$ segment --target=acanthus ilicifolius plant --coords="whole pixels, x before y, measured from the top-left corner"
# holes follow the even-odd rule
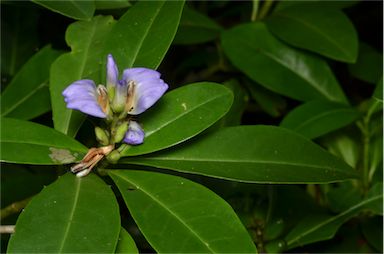
[[[131,145],[139,145],[143,143],[145,134],[139,123],[135,120],[136,116],[142,113],[153,105],[165,92],[169,87],[160,77],[160,73],[154,70],[143,68],[131,68],[123,70],[122,79],[119,79],[119,74],[117,66],[111,54],[107,56],[107,69],[106,88],[103,84],[96,87],[94,81],[87,79],[75,81],[66,88],[62,93],[68,109],[75,109],[92,116],[104,119],[106,124],[107,128],[94,127],[97,140],[103,146],[96,148],[91,148],[84,157],[81,162],[71,167],[71,171],[79,177],[88,175],[95,165],[106,156],[111,162],[116,162],[120,156],[118,150],[114,150],[117,143],[125,143]]]

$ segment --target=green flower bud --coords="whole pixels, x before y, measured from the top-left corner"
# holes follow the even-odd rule
[[[128,122],[124,122],[118,126],[113,134],[112,140],[114,144],[115,143],[121,142],[121,141],[124,137],[128,129]]]
[[[109,143],[108,133],[106,131],[99,127],[95,127],[95,134],[97,139],[100,144],[104,145],[108,145]]]
[[[115,150],[113,151],[106,157],[109,162],[113,164],[116,164],[120,158],[121,156],[118,150]]]

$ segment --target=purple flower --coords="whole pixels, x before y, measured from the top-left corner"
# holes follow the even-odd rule
[[[66,103],[67,103],[67,108],[72,109],[80,110],[81,112],[97,117],[104,118],[108,115],[106,115],[108,107],[108,99],[106,95],[105,87],[100,85],[97,89],[95,83],[91,80],[80,80],[73,83],[64,90],[62,94]]]
[[[106,86],[100,85],[96,88],[95,83],[91,80],[80,80],[76,81],[67,87],[63,92],[64,99],[67,104],[67,108],[78,110],[82,112],[96,117],[112,119],[115,118],[122,119],[129,115],[137,115],[142,113],[153,105],[165,92],[169,87],[160,77],[160,73],[154,70],[143,68],[130,68],[123,71],[122,79],[119,81],[119,74],[117,66],[111,54],[107,56],[107,71]],[[139,124],[134,121],[130,121],[128,130],[123,141],[129,144],[135,145],[143,143],[144,133]]]
[[[130,121],[128,130],[126,133],[123,141],[126,143],[133,145],[135,145],[142,144],[144,140],[144,132],[141,127],[138,123],[134,121]]]

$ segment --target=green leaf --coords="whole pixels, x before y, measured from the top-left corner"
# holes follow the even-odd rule
[[[166,151],[142,157],[134,157],[122,160],[122,162],[170,169],[178,171],[204,175],[230,180],[261,183],[323,183],[340,181],[355,177],[357,175],[349,166],[339,159],[333,156],[314,143],[291,131],[279,127],[258,125],[260,126],[244,126],[224,128],[218,131],[202,137],[194,141]]]
[[[139,253],[139,252],[133,239],[127,231],[122,227],[121,228],[121,229],[119,237],[119,241],[118,241],[115,253]]]
[[[100,78],[100,67],[104,73],[104,65],[101,66],[103,59],[107,57],[103,52],[103,43],[105,39],[115,22],[111,16],[104,17],[98,16],[89,21],[81,21],[71,24],[66,31],[66,38],[67,44],[71,46],[72,51],[59,57],[52,65],[50,75],[50,87],[54,125],[55,129],[70,136],[75,136],[79,128],[85,117],[86,116],[78,111],[71,110],[66,108],[66,104],[62,95],[63,90],[74,81],[82,79],[90,79],[94,80],[96,84],[105,83]]]
[[[331,216],[323,214],[321,215],[317,215],[313,214],[305,218],[290,232],[288,234],[285,239],[286,240],[288,249],[291,249],[298,246],[302,246],[311,243],[324,240],[331,239],[335,234],[339,227],[345,222],[351,218],[355,216],[361,211],[365,209],[369,206],[377,204],[381,201],[383,197],[382,193],[368,198],[353,206],[341,213],[335,216]]]
[[[78,0],[64,1],[42,0],[33,0],[31,1],[42,6],[52,11],[71,18],[79,20],[90,20],[94,13],[95,9],[95,5],[94,1],[84,1]]]
[[[371,46],[361,41],[359,45],[359,50],[358,57],[356,63],[349,65],[348,68],[351,74],[355,77],[359,79],[369,83],[376,84],[379,79],[383,74],[383,61],[382,63],[383,56],[380,52]]]
[[[240,25],[222,33],[222,42],[224,51],[234,65],[256,82],[273,91],[298,100],[307,101],[315,99],[326,99],[337,102],[348,103],[345,96],[327,63],[321,59],[317,57],[289,47],[278,40],[269,32],[263,23],[250,23]]]
[[[110,171],[110,175],[118,187],[135,221],[146,238],[154,249],[160,253],[170,252],[175,253],[184,253],[188,252],[201,253],[256,253],[256,249],[249,235],[231,207],[222,199],[214,193],[201,185],[180,177],[151,172],[114,170]]]
[[[110,187],[94,174],[81,178],[77,178],[74,174],[68,173],[49,186],[44,189],[39,195],[35,196],[29,204],[21,214],[16,225],[16,231],[12,236],[8,246],[7,253],[19,253],[23,252],[34,253],[114,253],[118,239],[120,230],[120,220],[118,203]]]
[[[5,162],[34,164],[48,164],[46,165],[71,163],[80,160],[87,151],[87,148],[75,140],[55,130],[45,126],[31,122],[8,118],[2,118],[1,121],[2,125],[1,132],[1,161]]]
[[[308,138],[313,139],[346,126],[355,121],[361,114],[354,108],[341,104],[324,101],[311,101],[297,107],[287,114],[280,124],[280,126],[293,130]]]
[[[194,44],[207,42],[213,40],[218,37],[220,32],[222,29],[218,24],[207,16],[193,9],[186,6],[184,9],[180,22],[180,24],[173,43],[176,44]]]
[[[1,95],[1,117],[5,116],[27,120],[31,119],[50,110],[50,101],[48,88],[49,70],[51,64],[59,55],[59,51],[53,50],[50,46],[46,46],[33,56],[20,70],[5,89]]]
[[[339,213],[353,206],[360,202],[361,202],[362,198],[361,194],[358,188],[357,188],[353,185],[351,181],[347,181],[342,183],[341,183],[337,186],[329,186],[330,190],[326,193],[327,200],[332,211],[336,213]]]
[[[331,153],[341,158],[342,159],[353,168],[356,168],[359,161],[360,154],[361,148],[360,150],[359,136],[358,138],[347,135],[344,131],[342,134],[340,130],[339,132],[334,133],[330,134],[322,138],[322,145],[326,147],[329,151]]]
[[[145,67],[155,69],[159,66],[173,39],[176,32],[182,11],[184,1],[142,1],[137,3],[126,12],[119,20],[106,40],[106,45],[104,51],[105,55],[109,53],[113,55],[117,63],[120,68],[141,67]]]
[[[181,87],[166,94],[156,105],[143,115],[140,121],[143,126],[145,134],[145,139],[143,144],[138,146],[127,146],[121,153],[122,156],[128,156],[144,154],[160,150],[182,142],[200,133],[212,125],[227,113],[232,104],[233,96],[230,90],[219,84],[206,82],[196,83]]]
[[[39,45],[37,33],[37,26],[39,14],[38,10],[29,8],[23,8],[19,5],[3,4],[5,2],[2,2],[2,9],[4,13],[1,19],[1,34],[3,38],[8,38],[1,41],[1,67],[2,79],[6,78],[6,75],[13,76],[26,61],[34,54],[36,49]]]
[[[371,245],[375,248],[378,253],[382,253],[383,251],[383,228],[382,224],[383,220],[383,217],[377,216],[376,217],[368,218],[365,219],[362,224],[362,230],[365,237]]]
[[[358,42],[357,33],[353,25],[346,15],[340,10],[329,8],[320,10],[315,6],[295,5],[274,13],[267,21],[268,28],[279,38],[291,45],[312,51],[333,59],[345,62],[355,62],[357,58],[358,48]]]
[[[126,8],[131,6],[131,2],[130,4],[129,0],[96,0],[95,3],[95,5],[96,9],[100,10],[113,9],[117,9]]]

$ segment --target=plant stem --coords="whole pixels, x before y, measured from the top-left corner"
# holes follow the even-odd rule
[[[30,197],[23,200],[15,202],[0,210],[2,220],[7,217],[11,215],[20,212],[23,208],[27,207],[26,206],[32,198],[33,197]]]
[[[252,22],[256,21],[257,17],[259,4],[259,0],[253,0],[253,4],[252,8],[251,19]]]
[[[273,0],[265,0],[265,1],[260,11],[258,18],[258,20],[263,20],[261,19],[265,18],[269,11],[272,6],[273,2]]]

